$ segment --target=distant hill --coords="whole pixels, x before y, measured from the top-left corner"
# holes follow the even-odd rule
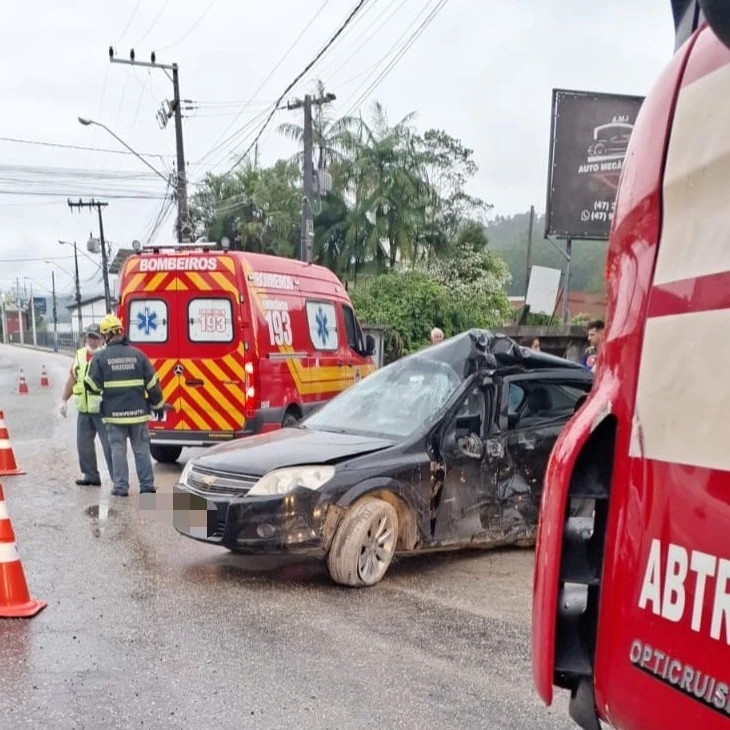
[[[498,216],[485,227],[489,248],[505,260],[512,275],[512,280],[508,288],[508,295],[513,296],[525,295],[526,256],[529,216],[529,212],[506,217]],[[605,289],[605,281],[604,276],[607,241],[578,241],[573,243],[573,255],[571,264],[570,287],[571,291],[594,293],[603,293]],[[548,240],[543,239],[545,222],[544,215],[536,215],[534,223],[531,264],[564,270],[565,259]],[[564,249],[564,240],[555,242]]]

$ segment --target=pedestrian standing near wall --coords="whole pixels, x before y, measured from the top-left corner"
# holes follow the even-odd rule
[[[77,448],[79,464],[82,477],[76,480],[76,485],[91,486],[101,486],[101,480],[97,462],[95,439],[98,434],[109,473],[113,477],[112,460],[111,451],[105,427],[100,414],[101,397],[86,390],[84,383],[89,365],[93,357],[103,346],[103,339],[98,325],[92,323],[85,333],[85,346],[77,350],[71,370],[63,391],[60,412],[63,417],[67,417],[68,401],[73,394],[77,413]]]
[[[140,493],[155,493],[154,476],[151,458],[148,425],[152,412],[161,413],[165,404],[158,377],[149,359],[138,349],[129,345],[124,335],[122,321],[110,313],[100,322],[100,330],[107,346],[93,358],[85,382],[90,392],[101,395],[101,415],[107,430],[112,455],[114,484],[112,495],[122,497],[129,496],[129,469],[127,459],[127,440],[131,443],[139,485]]]

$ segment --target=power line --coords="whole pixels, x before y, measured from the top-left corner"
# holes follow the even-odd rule
[[[345,59],[346,60],[339,62],[336,57],[330,64],[325,71],[320,72],[323,76],[327,76],[328,83],[331,83],[333,77],[336,77],[359,52],[378,32],[387,23],[394,17],[408,0],[401,0],[397,3],[394,3],[389,14],[385,11],[375,17],[371,23],[367,26],[363,33],[357,40],[361,41]],[[375,26],[375,29],[368,35],[368,31]],[[382,18],[381,23],[377,21]]]
[[[295,39],[284,54],[279,61],[264,79],[253,93],[252,101],[289,55],[296,46],[305,33],[314,22],[331,0],[325,0],[315,14]],[[212,148],[201,158],[201,162],[223,146],[233,137],[237,135],[237,132],[221,143],[221,141],[226,134],[234,125],[247,109],[250,103],[246,103],[240,113],[224,130],[219,137],[213,144]],[[280,99],[274,104],[277,104],[282,100]]]
[[[208,5],[195,22],[190,27],[186,32],[173,43],[157,50],[161,51],[166,51],[176,46],[191,34],[199,25],[204,19],[217,0],[211,0]]]
[[[32,192],[28,191],[8,190],[0,189],[0,195],[12,195],[43,198],[44,197],[67,197],[71,195],[76,198],[80,193],[76,192],[70,193],[68,190],[55,192],[55,191]],[[164,196],[147,194],[146,195],[138,194],[124,194],[101,192],[95,188],[94,194],[113,199],[144,200],[162,200]]]
[[[242,144],[251,137],[252,133],[250,130],[256,126],[267,114],[268,110],[264,109],[251,119],[225,141],[227,142],[239,137],[237,144]],[[230,153],[223,149],[221,154],[216,155],[214,159],[207,165],[209,169],[214,168],[225,160]],[[196,164],[201,167],[205,164],[202,157]]]
[[[430,24],[449,0],[440,0],[431,12],[416,30],[401,47],[394,57],[378,76],[358,98],[345,115],[350,116],[354,110],[360,106],[363,102],[388,75],[401,59]],[[385,60],[388,54],[382,59]]]
[[[48,256],[42,257],[20,258],[6,258],[0,259],[0,262],[5,263],[15,263],[38,262],[43,262],[49,260],[68,260],[74,257],[70,255],[68,256]]]
[[[320,69],[317,74],[322,77],[326,77],[329,82],[329,75],[334,68],[341,68],[346,64],[339,62],[336,55],[334,59],[330,56],[328,62],[324,65],[324,69]],[[350,26],[347,36],[349,37],[357,26],[377,5],[380,0],[373,0],[369,6],[364,10]],[[383,11],[375,17],[374,21],[367,25],[365,32],[384,14]],[[335,43],[330,50],[333,50],[343,40],[344,36],[339,39],[338,43]],[[362,33],[354,42],[363,37]]]
[[[11,137],[0,137],[0,142],[4,142],[22,144],[61,148],[85,151],[97,152],[127,155],[134,154],[126,150],[75,145],[37,140],[33,140]],[[139,154],[144,157],[154,157],[158,158],[171,157],[175,155],[145,152]]]
[[[165,0],[161,8],[153,20],[151,24],[148,29],[143,36],[134,46],[135,47],[140,46],[147,37],[157,23],[167,6],[170,0]]]
[[[248,154],[258,141],[270,122],[277,110],[279,104],[301,79],[319,60],[329,49],[336,40],[344,31],[352,20],[362,8],[367,0],[359,0],[358,3],[335,33],[320,51],[314,58],[287,87],[282,93],[275,104],[261,129],[245,152],[241,155],[230,169],[225,174],[230,174]]]
[[[137,0],[137,2],[129,19],[126,26],[117,40],[116,44],[118,44],[125,35],[129,29],[132,23],[141,4],[141,0]]]

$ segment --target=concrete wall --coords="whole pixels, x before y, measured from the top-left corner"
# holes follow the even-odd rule
[[[587,345],[587,331],[586,327],[569,325],[557,327],[537,326],[511,326],[502,328],[498,331],[509,336],[520,343],[529,346],[532,340],[537,337],[540,341],[542,350],[551,354],[557,355],[577,362],[580,360]]]

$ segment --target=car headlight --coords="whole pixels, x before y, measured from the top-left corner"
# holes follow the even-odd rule
[[[320,466],[305,466],[286,468],[274,470],[263,476],[251,489],[247,494],[251,496],[270,496],[280,494],[285,494],[297,487],[302,487],[312,490],[318,490],[334,476],[335,470],[333,466],[322,465]]]
[[[188,486],[187,480],[190,473],[193,467],[193,460],[189,460],[186,464],[181,474],[179,481],[182,485]]]

